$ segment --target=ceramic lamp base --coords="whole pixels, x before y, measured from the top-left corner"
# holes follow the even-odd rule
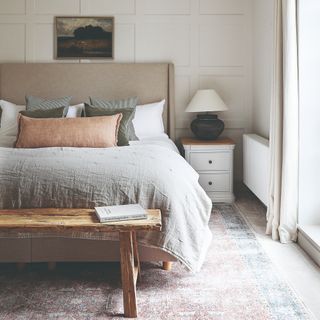
[[[196,119],[193,120],[191,124],[191,129],[195,136],[200,139],[205,140],[213,140],[217,139],[224,129],[224,123],[222,120],[218,119],[217,115],[205,114],[198,114]]]

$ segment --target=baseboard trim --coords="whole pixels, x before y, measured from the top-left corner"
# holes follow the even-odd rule
[[[303,228],[300,227],[298,233],[298,243],[303,250],[313,259],[318,266],[320,266],[320,245],[315,241],[305,232]]]
[[[213,203],[228,203],[232,204],[234,202],[235,198],[233,193],[229,192],[207,192],[208,197],[209,196]]]

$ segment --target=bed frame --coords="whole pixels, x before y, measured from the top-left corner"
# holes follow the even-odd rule
[[[139,104],[143,104],[166,99],[164,114],[164,122],[166,131],[172,140],[175,140],[174,123],[174,65],[169,63],[39,63],[21,64],[12,63],[8,64],[0,64],[0,98],[18,104],[25,104],[25,94],[50,98],[66,96],[72,96],[71,105],[87,101],[89,96],[111,99],[117,99],[135,96],[139,97]],[[49,262],[49,266],[54,266],[55,261],[119,261],[119,243],[114,241],[55,238],[27,239],[6,239],[0,239],[0,262]],[[163,268],[170,269],[170,261],[175,261],[174,257],[159,249],[140,246],[139,249],[141,261],[166,261]]]

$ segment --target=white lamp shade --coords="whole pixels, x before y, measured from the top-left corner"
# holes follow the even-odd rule
[[[198,90],[191,100],[187,107],[185,111],[188,112],[207,112],[224,111],[228,110],[227,106],[225,104],[218,94],[217,94],[215,90],[211,89],[207,89],[205,90]]]

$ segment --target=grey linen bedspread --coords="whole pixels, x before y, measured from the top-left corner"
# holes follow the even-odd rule
[[[139,203],[145,208],[159,208],[162,212],[163,228],[162,232],[147,232],[138,234],[138,240],[141,244],[162,249],[170,253],[192,271],[198,271],[203,264],[208,247],[211,241],[211,234],[208,225],[212,205],[211,201],[198,183],[198,175],[182,157],[174,152],[164,147],[147,145],[103,149],[69,148],[23,149],[0,148],[0,209],[21,208],[56,207],[67,208],[91,208],[97,206]],[[100,239],[102,235],[71,233],[70,237],[93,239]],[[103,235],[103,239],[117,240],[117,236],[113,234]],[[36,236],[51,236],[46,234]]]

